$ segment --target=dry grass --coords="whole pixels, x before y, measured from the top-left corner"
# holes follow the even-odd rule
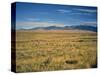
[[[97,34],[95,32],[85,31],[72,30],[68,31],[42,31],[26,31],[22,30],[24,31],[17,31],[16,34],[16,50],[17,48],[16,55],[16,71],[19,72],[41,71],[46,71],[59,70],[76,69],[91,68],[95,68],[97,65],[97,57],[96,59],[97,53]]]

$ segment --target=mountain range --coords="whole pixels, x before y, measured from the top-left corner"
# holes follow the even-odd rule
[[[88,26],[90,25],[86,26],[88,25],[78,25],[76,26],[71,26],[59,27],[55,26],[43,27],[39,27],[28,29],[29,30],[40,30],[38,29],[47,30],[85,30],[97,32],[97,27],[93,26]]]

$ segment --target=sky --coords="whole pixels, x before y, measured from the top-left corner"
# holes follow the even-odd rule
[[[49,4],[45,4],[33,3],[29,3],[17,2],[16,5],[16,29],[29,29],[39,27],[57,26],[60,27],[68,26],[83,25],[91,25],[96,26],[97,24],[97,8],[95,7],[82,6],[66,5]]]

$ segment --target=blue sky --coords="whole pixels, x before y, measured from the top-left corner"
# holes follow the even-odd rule
[[[97,8],[95,7],[78,6],[66,5],[59,5],[49,4],[45,4],[29,3],[23,3],[17,2],[16,5],[16,28],[19,29],[28,29],[38,27],[56,26],[62,27],[64,26],[79,25],[85,24],[86,25],[95,25],[93,26],[97,25]]]

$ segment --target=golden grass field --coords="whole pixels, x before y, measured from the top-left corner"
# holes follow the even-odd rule
[[[97,33],[95,32],[90,31],[72,30],[20,30],[16,31],[16,72],[29,72],[46,71],[61,70],[78,69],[92,68],[96,68],[97,66]]]

